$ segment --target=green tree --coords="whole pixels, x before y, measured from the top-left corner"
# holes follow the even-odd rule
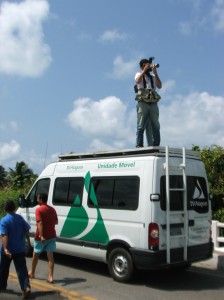
[[[33,172],[28,166],[25,162],[21,161],[22,162],[17,162],[16,165],[15,170],[14,170],[10,168],[7,176],[8,181],[10,186],[15,189],[19,189],[23,188],[28,185],[31,185],[37,177],[37,175],[33,173]]]
[[[7,173],[4,167],[0,165],[0,188],[2,188],[6,186],[7,184]]]
[[[200,151],[200,155],[203,162],[204,162],[207,174],[209,184],[210,192],[213,196],[212,202],[213,216],[218,215],[220,220],[221,218],[224,219],[224,214],[223,216],[224,211],[223,206],[224,208],[224,150],[221,146],[215,145],[210,146],[212,147],[205,147],[205,148],[201,150],[198,146],[194,146],[193,145],[192,150]]]

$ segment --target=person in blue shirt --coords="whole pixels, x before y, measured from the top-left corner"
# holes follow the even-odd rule
[[[14,201],[10,200],[6,200],[4,204],[4,209],[7,214],[1,220],[0,225],[0,229],[2,240],[1,256],[0,271],[0,291],[4,291],[7,287],[7,283],[11,261],[13,260],[19,281],[22,292],[22,299],[25,299],[31,292],[31,291],[28,273],[25,256],[25,237],[29,238],[29,234],[30,226],[23,218],[23,217],[15,213],[15,209],[16,207]]]

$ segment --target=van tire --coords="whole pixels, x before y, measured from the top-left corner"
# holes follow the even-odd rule
[[[134,266],[132,258],[130,254],[126,249],[122,248],[115,248],[109,253],[108,266],[108,267],[110,274],[115,281],[121,282],[125,283],[130,281],[132,279],[134,271]]]

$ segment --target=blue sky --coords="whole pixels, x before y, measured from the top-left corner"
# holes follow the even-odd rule
[[[59,153],[78,152],[86,152],[102,150],[135,148],[136,124],[136,103],[133,89],[135,73],[139,70],[139,59],[155,56],[154,62],[160,64],[158,72],[164,86],[159,92],[162,97],[159,103],[161,131],[161,146],[180,147],[190,148],[194,145],[208,147],[215,144],[224,147],[223,117],[224,105],[224,0],[165,0],[155,1],[143,0],[139,2],[128,0],[85,0],[26,0],[22,1],[0,1],[0,164],[6,168],[14,168],[17,161],[24,161],[38,174],[46,164],[56,160]]]

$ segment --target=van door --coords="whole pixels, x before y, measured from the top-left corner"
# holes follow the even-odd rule
[[[186,176],[186,187],[187,203],[185,207],[184,203],[185,199],[184,194],[185,190],[183,176],[181,175],[169,175],[170,195],[170,210],[169,217],[170,229],[169,236],[167,237],[167,228],[166,189],[166,177],[165,175],[161,177],[160,184],[160,196],[161,220],[160,228],[162,228],[161,239],[161,246],[165,246],[166,250],[170,246],[171,255],[167,262],[168,263],[180,262],[189,259],[189,247],[209,243],[210,231],[210,224],[209,203],[206,179],[204,177],[196,176]],[[172,249],[176,248],[182,248],[178,255],[172,256]],[[191,259],[193,259],[192,254],[191,255]]]
[[[189,246],[204,244],[209,242],[210,234],[210,228],[211,226],[210,221],[209,198],[206,181],[204,177],[194,176],[187,176],[187,187],[188,185],[187,194],[187,201],[189,216],[189,223],[190,221],[188,240]]]

